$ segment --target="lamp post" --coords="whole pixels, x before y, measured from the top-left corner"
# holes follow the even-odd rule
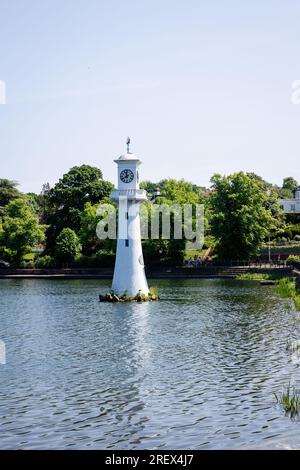
[[[158,186],[152,193],[152,195],[150,201],[154,203],[156,202],[156,200],[160,195],[160,189]]]

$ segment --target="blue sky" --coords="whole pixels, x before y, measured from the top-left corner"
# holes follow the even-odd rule
[[[132,150],[143,160],[142,179],[158,180],[165,177],[184,178],[205,186],[214,172],[225,174],[240,170],[253,171],[270,181],[279,184],[284,176],[293,175],[300,181],[300,106],[291,104],[292,82],[300,78],[300,3],[295,0],[242,2],[238,1],[164,0],[138,1],[102,0],[0,0],[0,80],[6,81],[7,105],[0,105],[0,177],[18,180],[21,190],[39,192],[43,183],[48,181],[52,185],[72,166],[87,163],[101,168],[105,179],[116,182],[116,168],[112,160],[124,152],[127,134],[132,137]]]

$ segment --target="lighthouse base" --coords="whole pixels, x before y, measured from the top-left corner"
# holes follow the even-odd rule
[[[111,292],[104,295],[99,294],[99,301],[102,302],[109,302],[113,303],[124,302],[137,302],[156,301],[160,300],[160,298],[158,294],[149,292],[149,294],[147,295],[140,293],[133,297],[131,297],[125,294],[121,296],[116,295],[112,292]]]

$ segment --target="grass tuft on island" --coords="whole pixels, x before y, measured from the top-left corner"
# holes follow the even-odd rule
[[[110,302],[114,303],[121,302],[137,302],[156,301],[160,300],[160,299],[157,288],[152,286],[149,290],[148,296],[139,291],[135,296],[129,296],[126,290],[121,296],[116,295],[113,290],[109,292],[104,295],[99,294],[99,301],[102,302]]]
[[[275,396],[277,403],[281,405],[284,410],[290,417],[294,417],[298,415],[299,414],[300,406],[300,390],[289,384],[286,389],[282,392],[277,394],[275,392]]]

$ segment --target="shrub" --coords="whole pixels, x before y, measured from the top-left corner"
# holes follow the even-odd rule
[[[299,240],[300,242],[300,235],[295,235],[293,239],[293,240],[298,242]]]
[[[93,268],[110,267],[114,266],[115,257],[115,253],[110,251],[104,250],[99,250],[97,253],[90,256],[85,255],[81,255],[77,256],[75,260],[71,264],[72,267],[77,268]]]
[[[72,229],[68,228],[64,228],[57,237],[56,242],[55,256],[57,261],[62,265],[67,266],[73,261],[74,261],[79,254],[81,250],[81,245],[78,237]]]
[[[288,238],[284,237],[280,237],[276,239],[277,244],[280,245],[284,245],[288,242]]]
[[[55,262],[54,258],[48,255],[47,255],[37,258],[35,265],[36,265],[36,268],[50,268],[55,267]]]
[[[115,258],[115,253],[111,251],[103,250],[99,250],[98,252],[97,250],[96,257],[97,267],[112,267],[114,266]]]
[[[98,263],[97,259],[95,255],[89,256],[83,255],[81,255],[77,257],[73,263],[72,261],[72,267],[79,268],[92,268],[97,267]]]
[[[26,261],[24,260],[20,262],[20,268],[23,269],[34,269],[35,267],[35,261],[33,260]]]
[[[289,265],[293,265],[295,263],[300,263],[300,256],[294,255],[290,255],[287,260],[287,264]]]
[[[272,246],[271,249],[271,254],[274,255],[279,255],[277,254],[283,255],[287,255],[289,254],[294,255],[299,254],[300,256],[300,248],[299,244],[294,243],[289,245],[281,246]],[[268,245],[265,245],[261,248],[260,253],[262,255],[268,255]]]

